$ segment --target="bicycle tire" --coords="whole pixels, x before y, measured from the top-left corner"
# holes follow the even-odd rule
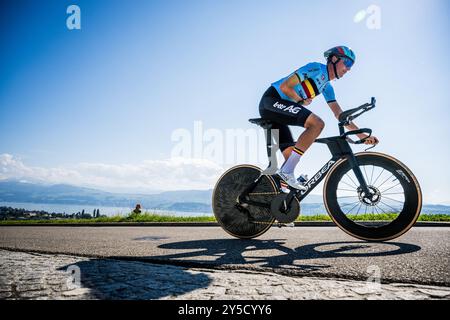
[[[388,177],[387,182],[390,178],[389,173],[394,177],[393,184],[398,180],[396,187],[403,189],[403,200],[403,206],[400,205],[401,201],[393,199],[376,188],[375,184],[370,187],[379,192],[379,201],[383,202],[383,199],[391,199],[391,208],[395,210],[392,200],[399,202],[397,212],[392,214],[395,218],[391,221],[365,223],[352,220],[349,215],[345,214],[342,209],[343,205],[339,203],[337,194],[339,184],[343,182],[343,178],[348,172],[352,172],[350,165],[347,159],[342,159],[336,163],[327,176],[324,185],[324,203],[328,213],[337,226],[350,235],[357,238],[368,241],[386,241],[399,237],[410,229],[416,221],[421,211],[422,205],[422,196],[420,186],[416,178],[410,170],[403,163],[391,156],[382,153],[368,152],[364,152],[355,154],[359,166],[365,169],[365,166],[372,166],[372,175],[371,180],[374,180],[373,173],[375,166],[383,169],[380,174],[380,177],[386,170]],[[359,201],[368,206],[359,195]]]

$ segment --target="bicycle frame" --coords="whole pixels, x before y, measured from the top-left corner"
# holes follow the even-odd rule
[[[366,182],[348,141],[342,136],[329,137],[327,138],[316,139],[315,142],[327,144],[328,147],[332,155],[332,158],[309,180],[306,183],[307,190],[303,191],[289,187],[290,193],[287,195],[286,202],[288,206],[295,196],[301,202],[326,176],[339,159],[347,158],[363,192],[366,194],[370,193]],[[269,208],[271,204],[262,203],[250,200],[247,197],[255,187],[261,178],[263,176],[268,174],[264,171],[252,184],[248,186],[238,198],[239,205],[246,204]],[[268,142],[267,148],[269,159],[273,152],[275,151],[272,144]],[[268,138],[271,136],[268,133]],[[269,168],[271,165],[270,161]]]
[[[347,140],[341,136],[325,138],[315,140],[315,142],[327,144],[328,147],[332,155],[332,158],[309,180],[305,184],[307,190],[303,191],[292,189],[287,198],[287,203],[290,203],[292,194],[296,196],[300,202],[323,180],[337,161],[343,158],[347,158],[363,192],[366,194],[370,193],[366,182],[352,150]]]
[[[342,112],[339,117],[339,124],[338,124],[340,136],[316,139],[315,142],[327,144],[327,145],[333,157],[306,183],[307,189],[303,191],[289,187],[290,191],[286,199],[286,203],[288,207],[295,196],[301,202],[326,176],[330,170],[336,163],[336,162],[341,159],[346,157],[360,185],[361,191],[368,196],[370,193],[366,182],[359,166],[356,158],[349,144],[347,136],[355,134],[366,133],[371,134],[372,130],[367,128],[351,131],[345,133],[345,126],[349,125],[353,119],[374,108],[377,100],[372,96],[371,102],[349,110]],[[258,202],[248,199],[248,195],[256,186],[262,176],[274,174],[278,167],[277,163],[276,152],[279,147],[279,142],[278,135],[275,135],[275,149],[273,144],[272,127],[270,124],[264,124],[263,128],[266,130],[266,141],[267,153],[269,160],[269,165],[253,183],[249,185],[237,199],[237,205],[247,204],[270,208],[270,204]],[[365,139],[353,143],[358,144],[363,143]]]

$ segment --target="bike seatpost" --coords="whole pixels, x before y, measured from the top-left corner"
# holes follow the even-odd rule
[[[276,155],[276,153],[278,150],[278,143],[279,139],[278,134],[279,136],[279,130],[275,129],[276,130],[272,129],[272,126],[270,126],[266,129],[266,143],[267,153],[269,161],[269,165],[268,166],[262,173],[263,174],[270,175],[275,173],[278,168],[278,163]],[[273,143],[273,138],[275,141],[275,143]]]

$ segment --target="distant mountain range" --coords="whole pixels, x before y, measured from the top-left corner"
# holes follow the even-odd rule
[[[46,204],[86,205],[93,206],[116,207],[133,207],[139,202],[144,209],[154,209],[172,211],[177,211],[207,213],[212,213],[211,201],[213,189],[203,190],[171,191],[155,194],[137,194],[115,193],[63,184],[49,185],[9,180],[0,181],[0,202],[14,202]],[[302,203],[301,210],[303,214],[322,213],[326,213],[323,203],[322,196],[311,194]],[[427,213],[446,214],[450,214],[450,206],[440,205],[424,205],[422,212]]]
[[[95,206],[120,207],[133,207],[139,202],[145,209],[156,209],[172,211],[186,211],[211,212],[211,204],[212,190],[196,191],[198,190],[164,192],[157,194],[143,195],[145,194],[123,194],[107,192],[95,189],[79,187],[64,184],[48,185],[16,181],[0,181],[0,201],[9,202],[41,203],[50,204],[84,205]]]

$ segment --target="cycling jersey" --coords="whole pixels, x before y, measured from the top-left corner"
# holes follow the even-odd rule
[[[296,102],[281,91],[280,86],[286,79],[295,74],[298,78],[300,83],[295,86],[294,89],[299,96],[303,99],[312,99],[321,94],[322,93],[327,103],[336,101],[333,87],[331,86],[327,68],[327,65],[314,62],[315,63],[310,63],[300,68],[288,76],[276,82],[272,83],[272,85],[277,91],[282,99]]]

